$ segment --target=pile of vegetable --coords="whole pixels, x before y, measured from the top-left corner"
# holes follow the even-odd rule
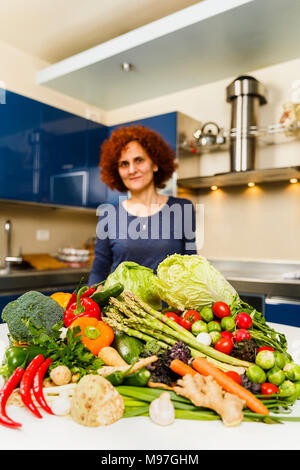
[[[9,342],[0,370],[5,382],[0,394],[0,424],[11,427],[20,427],[21,423],[14,423],[6,414],[6,404],[16,404],[26,407],[35,417],[42,418],[44,412],[61,416],[69,415],[75,422],[87,426],[99,426],[108,425],[122,418],[147,415],[157,425],[171,425],[175,419],[221,420],[225,426],[237,426],[243,421],[256,421],[274,423],[300,419],[287,416],[295,402],[300,396],[300,367],[287,352],[287,342],[285,336],[268,325],[262,314],[240,299],[236,291],[226,280],[205,258],[198,256],[171,255],[158,266],[157,275],[147,268],[130,262],[123,263],[102,283],[89,287],[82,280],[73,293],[56,292],[49,297],[34,291],[27,292],[2,310],[2,320],[6,322],[9,332]]]

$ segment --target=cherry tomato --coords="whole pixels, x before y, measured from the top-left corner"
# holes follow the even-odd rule
[[[245,339],[251,339],[251,336],[248,330],[244,329],[239,329],[237,330],[236,331],[234,336],[235,340],[235,341],[239,342]]]
[[[218,340],[217,341],[214,346],[215,349],[225,354],[229,354],[228,355],[232,352],[233,347],[233,343],[231,339],[223,338],[222,338]]]
[[[276,351],[272,348],[267,346],[263,346],[259,348],[258,349],[257,353],[258,352],[265,350],[272,351]]]
[[[271,395],[279,392],[279,388],[276,386],[274,384],[265,382],[266,383],[261,384],[261,393],[264,395]]]
[[[212,308],[213,312],[216,317],[221,318],[228,316],[231,314],[230,307],[224,302],[218,301],[220,302],[215,302],[212,306]]]
[[[171,319],[177,323],[179,323],[180,317],[173,312],[166,312],[165,315],[166,316]]]
[[[183,318],[187,320],[192,322],[193,323],[198,320],[202,320],[201,315],[195,310],[189,310],[184,313]]]
[[[252,319],[249,314],[248,314],[244,312],[240,312],[236,317],[235,322],[238,328],[245,329],[249,329],[252,325]]]
[[[226,374],[228,376],[232,379],[237,383],[240,385],[242,384],[242,380],[240,374],[236,373],[238,372],[232,371],[227,371]]]
[[[224,338],[228,339],[234,342],[234,336],[231,332],[227,331],[221,331],[221,337]]]
[[[181,319],[179,316],[179,325],[186,329],[190,331],[192,326],[192,322],[186,319],[181,317]]]

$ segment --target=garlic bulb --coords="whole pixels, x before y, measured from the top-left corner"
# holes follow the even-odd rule
[[[69,414],[71,406],[71,402],[67,394],[60,394],[59,396],[55,398],[51,404],[51,408],[54,414],[58,416],[64,416]]]
[[[152,401],[149,408],[149,412],[151,420],[156,424],[164,426],[169,425],[173,423],[175,419],[175,411],[174,406],[171,400],[168,392],[163,392],[160,397]]]

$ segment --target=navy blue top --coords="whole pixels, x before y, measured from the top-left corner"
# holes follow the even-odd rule
[[[115,206],[105,204],[101,206],[97,227],[97,239],[94,252],[95,256],[89,278],[89,285],[97,283],[106,279],[110,272],[114,271],[122,261],[132,261],[150,268],[155,272],[159,263],[171,254],[196,254],[195,231],[195,211],[192,202],[188,199],[169,196],[165,205],[156,213],[147,217],[140,217],[132,215],[125,209],[121,203]]]

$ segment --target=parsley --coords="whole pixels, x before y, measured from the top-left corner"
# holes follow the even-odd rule
[[[87,374],[96,373],[98,369],[104,365],[103,361],[90,352],[81,341],[80,327],[75,327],[73,330],[68,328],[65,338],[62,337],[63,320],[52,327],[53,333],[51,337],[44,328],[36,325],[31,320],[24,320],[32,337],[31,344],[42,347],[46,350],[45,356],[53,361],[49,369],[49,371],[60,365],[64,365],[68,367],[72,374],[78,374],[79,378]]]

